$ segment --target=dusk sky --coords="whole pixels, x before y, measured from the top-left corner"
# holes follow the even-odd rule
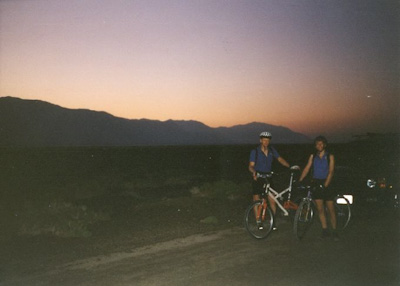
[[[68,108],[84,108],[111,113],[116,116],[130,119],[183,120],[196,120],[212,127],[246,124],[255,121],[284,126],[310,136],[323,134],[334,140],[351,139],[351,135],[373,132],[400,132],[400,88],[400,40],[399,1],[304,1],[140,0],[0,0],[0,95],[43,100]]]

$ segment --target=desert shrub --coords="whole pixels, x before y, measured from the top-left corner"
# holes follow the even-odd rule
[[[217,217],[213,216],[209,216],[205,218],[201,220],[200,219],[200,223],[207,224],[218,224],[219,221]]]
[[[204,184],[199,187],[193,187],[190,191],[193,196],[207,197],[212,198],[229,199],[233,200],[241,196],[245,193],[244,190],[247,187],[242,184],[239,184],[232,181],[226,180],[220,180],[218,181]]]
[[[24,235],[39,235],[44,234],[62,237],[87,237],[92,236],[88,226],[110,219],[109,215],[101,212],[96,212],[87,208],[85,205],[75,205],[71,203],[55,201],[44,207],[36,207],[32,205],[24,209],[24,211],[19,215],[20,223],[19,234]]]
[[[187,191],[193,180],[193,176],[182,175],[180,176],[169,176],[161,175],[163,176],[158,176],[138,178],[129,178],[124,181],[120,183],[119,194],[123,196],[127,196],[138,201],[142,201],[155,198],[162,197],[169,197],[188,196]]]

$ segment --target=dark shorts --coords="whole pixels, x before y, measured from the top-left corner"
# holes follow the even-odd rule
[[[264,192],[264,188],[265,180],[264,178],[258,178],[257,181],[252,180],[252,185],[253,195],[260,195]],[[270,185],[273,189],[273,182],[271,178],[269,179]]]
[[[323,186],[325,181],[326,180],[314,179],[313,178],[312,187],[313,185],[312,193],[312,197],[315,201],[316,200],[333,201],[336,195],[335,191],[329,186],[327,187],[320,187],[321,185]]]

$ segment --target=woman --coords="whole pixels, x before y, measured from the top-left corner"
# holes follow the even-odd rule
[[[334,204],[335,192],[329,187],[331,183],[334,173],[335,163],[334,156],[326,151],[327,143],[327,139],[322,136],[317,136],[314,141],[316,152],[309,157],[308,162],[301,175],[299,181],[301,182],[311,170],[313,191],[312,195],[316,205],[322,227],[322,233],[321,238],[329,237],[330,233],[329,234],[325,210],[325,204],[328,210],[332,229],[332,234],[335,240],[338,240],[338,235],[336,231],[336,217]]]

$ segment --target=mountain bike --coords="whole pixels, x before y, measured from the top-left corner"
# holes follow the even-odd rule
[[[300,170],[299,166],[292,166],[290,169],[290,173],[289,186],[280,192],[279,193],[271,187],[271,180],[273,173],[263,174],[257,173],[257,178],[261,178],[264,179],[263,191],[261,195],[261,199],[253,202],[246,210],[245,215],[245,225],[246,229],[251,236],[257,239],[262,239],[267,237],[270,233],[274,224],[275,217],[274,217],[270,208],[268,205],[268,196],[272,198],[276,202],[277,212],[279,208],[283,213],[284,216],[289,216],[290,214],[295,212],[298,206],[291,199],[292,188],[295,181],[295,173]]]
[[[310,228],[313,222],[314,216],[315,211],[316,213],[316,206],[312,198],[312,191],[313,187],[309,186],[303,186],[307,191],[307,196],[302,199],[298,206],[294,219],[293,230],[295,235],[297,239],[302,240]],[[341,231],[345,229],[348,225],[350,221],[351,217],[351,212],[350,203],[346,197],[342,195],[337,195],[334,199],[334,204],[336,212],[337,230]]]

